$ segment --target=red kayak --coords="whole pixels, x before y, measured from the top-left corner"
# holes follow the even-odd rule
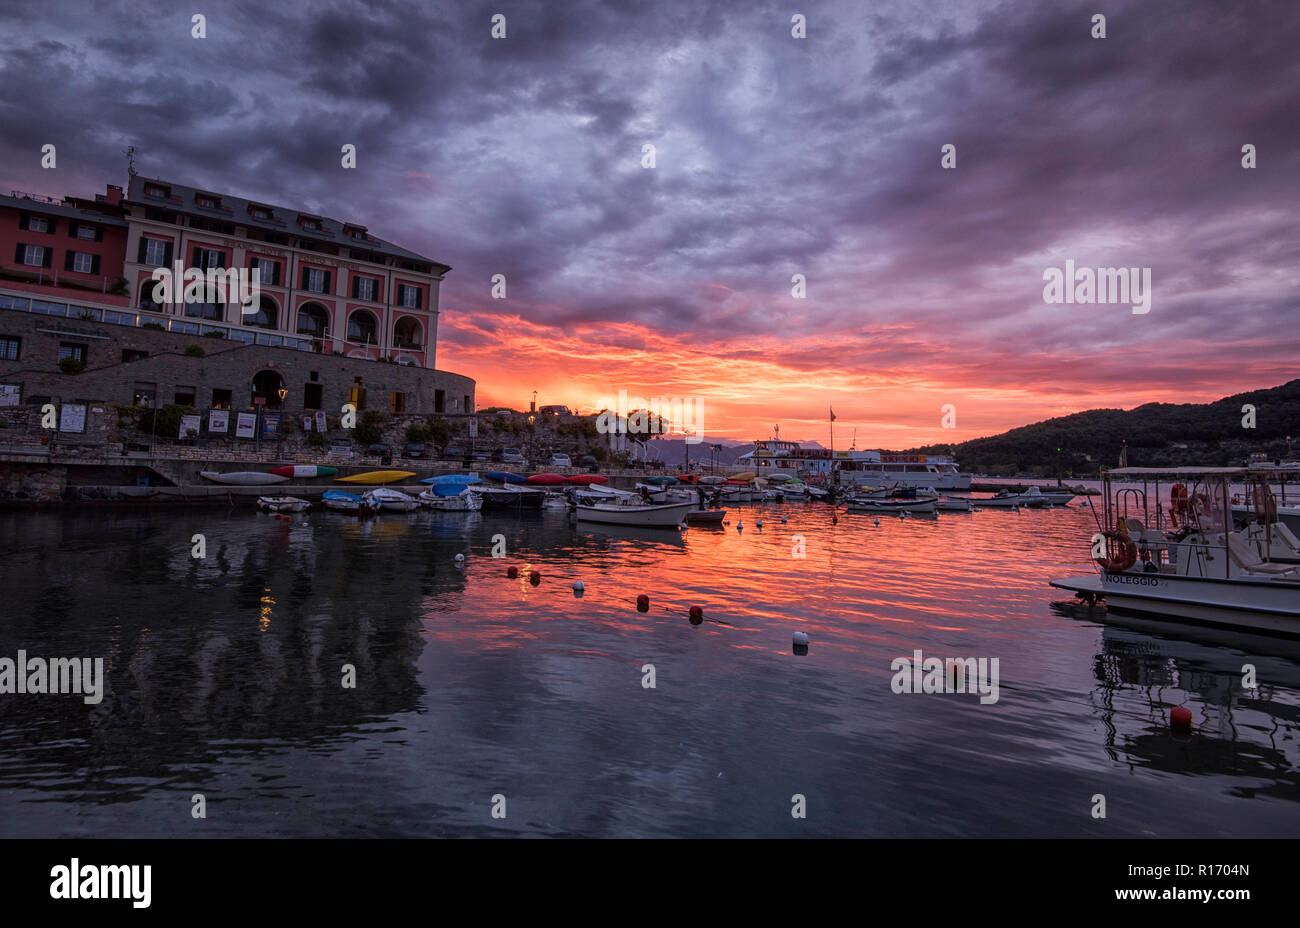
[[[556,485],[565,483],[567,478],[563,475],[551,473],[546,475],[545,473],[532,475],[526,478],[526,483],[537,485]]]
[[[573,475],[566,478],[567,482],[574,484],[586,486],[594,484],[602,484],[608,482],[608,478],[602,475],[586,474]]]

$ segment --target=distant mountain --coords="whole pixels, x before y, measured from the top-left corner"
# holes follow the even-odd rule
[[[1059,417],[1010,430],[1002,434],[949,445],[930,445],[914,449],[917,453],[954,454],[963,471],[1064,476],[1097,473],[1101,467],[1117,467],[1123,443],[1127,442],[1129,466],[1229,466],[1242,464],[1252,452],[1264,452],[1272,461],[1290,456],[1288,435],[1300,442],[1300,379],[1279,386],[1243,393],[1206,404],[1149,403],[1130,410],[1100,409]],[[1254,406],[1254,428],[1242,426],[1249,413],[1243,406]]]

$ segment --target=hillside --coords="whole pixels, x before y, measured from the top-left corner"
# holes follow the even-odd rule
[[[949,445],[931,445],[913,450],[918,453],[955,454],[963,471],[1004,474],[1033,474],[1043,476],[1080,476],[1098,473],[1100,467],[1116,467],[1123,442],[1127,441],[1129,466],[1160,466],[1183,465],[1225,466],[1242,464],[1252,452],[1261,451],[1274,460],[1290,456],[1287,436],[1293,436],[1292,449],[1300,442],[1300,379],[1279,386],[1235,395],[1207,404],[1149,403],[1130,410],[1101,409],[1055,418],[1011,430],[1002,434]],[[1255,428],[1244,428],[1242,407],[1248,403],[1256,408]]]

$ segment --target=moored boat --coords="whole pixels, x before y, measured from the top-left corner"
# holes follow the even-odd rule
[[[698,508],[698,502],[640,503],[612,502],[577,503],[574,508],[578,521],[631,526],[674,528],[680,526],[688,513]]]
[[[378,503],[379,508],[384,511],[395,511],[408,512],[419,508],[421,504],[419,499],[396,489],[383,487],[365,492],[364,497],[374,503]]]
[[[932,498],[916,498],[908,499],[898,498],[880,499],[868,497],[851,497],[845,501],[846,510],[853,512],[899,513],[903,512],[914,513],[936,513],[936,500]]]
[[[300,512],[310,508],[310,501],[293,497],[272,497],[258,496],[257,505],[262,511],[279,513],[286,512]]]
[[[378,501],[365,499],[364,495],[335,490],[327,490],[322,495],[322,503],[328,509],[356,514],[364,514],[377,511],[379,507]]]
[[[245,471],[223,472],[201,471],[200,476],[212,482],[229,485],[253,486],[277,484],[284,482],[289,478],[280,474]]]
[[[710,510],[692,510],[686,514],[686,522],[689,524],[709,524],[718,525],[723,522],[727,514],[727,509],[714,509]]]
[[[427,489],[420,493],[417,498],[419,502],[427,508],[437,511],[479,511],[482,507],[482,499],[467,486],[456,493],[449,495],[436,492],[436,489]]]

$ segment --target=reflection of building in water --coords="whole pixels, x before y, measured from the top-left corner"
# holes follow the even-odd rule
[[[1099,684],[1092,692],[1092,700],[1099,710],[1105,729],[1104,751],[1114,761],[1171,772],[1242,775],[1273,783],[1256,791],[1300,801],[1300,746],[1296,738],[1300,720],[1293,696],[1300,688],[1300,670],[1292,660],[1267,656],[1246,658],[1238,651],[1149,636],[1123,628],[1107,627],[1103,635],[1104,650],[1095,657],[1094,674]],[[1196,720],[1192,736],[1176,736],[1169,728],[1169,709],[1174,706],[1190,707]],[[1258,688],[1243,688],[1243,663],[1253,663]],[[1275,646],[1284,650],[1297,646],[1278,641]]]
[[[162,767],[184,768],[192,778],[230,752],[263,750],[257,739],[332,743],[372,720],[416,709],[422,696],[415,665],[424,645],[419,607],[424,598],[461,594],[466,576],[451,561],[462,545],[433,538],[415,544],[416,525],[393,520],[371,536],[261,517],[163,513],[27,520],[32,549],[95,550],[80,559],[32,558],[33,569],[12,572],[6,593],[11,602],[36,604],[0,631],[0,654],[37,642],[52,654],[104,656],[108,693],[98,708],[56,699],[9,701],[5,721],[12,731],[31,730],[29,758],[48,778],[133,798]],[[189,556],[193,532],[205,533],[208,556],[201,563]],[[356,667],[356,689],[341,687],[344,663]],[[91,784],[87,774],[106,765],[116,772]],[[51,718],[58,719],[58,747],[48,743]]]

